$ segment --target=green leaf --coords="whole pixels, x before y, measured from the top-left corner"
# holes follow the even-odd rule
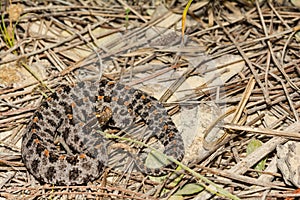
[[[172,196],[169,198],[167,199],[170,200],[183,200],[185,199],[181,196],[174,196],[176,195]]]
[[[251,154],[253,152],[261,146],[262,146],[263,143],[260,140],[254,139],[252,140],[248,143],[246,153],[247,151],[247,155]],[[256,170],[263,171],[265,168],[265,166],[267,158],[262,159],[257,165],[256,165],[254,169]]]
[[[259,140],[253,139],[248,143],[246,153],[247,151],[247,155],[251,154],[253,152],[261,146],[262,146],[262,142]]]
[[[187,184],[182,188],[175,193],[175,195],[192,195],[200,192],[204,190],[204,189],[201,185],[194,183],[190,183],[192,184]]]

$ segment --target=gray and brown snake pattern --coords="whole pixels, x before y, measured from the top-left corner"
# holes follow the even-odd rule
[[[108,160],[106,140],[99,132],[105,126],[110,125],[117,127],[121,130],[134,123],[137,117],[141,118],[147,126],[150,131],[152,136],[156,136],[165,147],[164,153],[178,160],[182,159],[184,155],[184,145],[180,134],[162,104],[152,97],[141,91],[116,82],[104,79],[99,82],[93,81],[87,81],[81,82],[73,86],[63,86],[45,100],[34,114],[26,130],[22,143],[22,158],[28,171],[38,180],[43,183],[48,183],[58,185],[70,185],[85,184],[100,177]],[[160,168],[149,168],[144,165],[144,160],[138,159],[137,156],[132,156],[137,166],[143,173],[156,176],[167,173]],[[66,145],[69,149],[60,149],[57,141],[63,140]]]

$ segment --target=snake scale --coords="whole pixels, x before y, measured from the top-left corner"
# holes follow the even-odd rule
[[[38,180],[43,183],[48,183],[58,185],[70,185],[85,184],[100,177],[108,160],[106,140],[99,132],[104,126],[111,125],[117,127],[121,130],[134,123],[138,117],[142,119],[150,131],[152,136],[157,137],[165,147],[164,153],[178,160],[182,159],[184,155],[184,146],[182,138],[163,105],[153,97],[137,89],[132,88],[117,82],[102,79],[101,81],[84,81],[70,86],[66,85],[62,86],[54,93],[44,100],[39,108],[35,111],[23,137],[22,146],[22,158],[28,171]],[[157,176],[166,173],[160,168],[149,168],[144,165],[144,160],[140,159],[136,156],[132,155],[137,166],[140,171],[145,174]],[[65,145],[58,145],[58,141],[64,140]]]

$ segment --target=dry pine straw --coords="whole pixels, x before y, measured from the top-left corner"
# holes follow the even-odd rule
[[[235,112],[235,121],[224,127],[231,130],[227,137],[220,143],[212,147],[210,151],[193,161],[192,169],[206,176],[218,184],[240,197],[261,196],[267,190],[266,196],[274,197],[285,196],[279,192],[288,191],[292,188],[286,185],[280,174],[271,169],[275,157],[274,150],[277,145],[289,140],[299,140],[295,130],[284,132],[284,137],[278,137],[278,130],[290,130],[289,125],[298,120],[299,98],[299,44],[296,40],[300,13],[292,7],[287,7],[266,3],[241,6],[238,2],[227,2],[221,3],[217,1],[209,3],[194,2],[189,12],[187,35],[199,44],[199,49],[205,49],[211,59],[234,54],[240,55],[245,64],[244,69],[218,88],[210,88],[196,87],[193,95],[185,98],[183,102],[202,101],[214,101],[220,105],[235,106],[239,112]],[[14,71],[23,67],[22,62],[30,66],[43,60],[51,63],[46,69],[46,76],[41,77],[42,82],[46,81],[49,87],[54,88],[63,80],[74,82],[74,70],[80,68],[84,57],[69,55],[80,49],[90,54],[88,63],[97,61],[97,55],[91,46],[98,43],[94,42],[119,32],[125,35],[124,40],[134,35],[139,35],[150,26],[155,26],[160,23],[173,28],[177,22],[172,16],[182,12],[186,2],[171,1],[168,5],[171,10],[163,12],[149,1],[132,4],[119,0],[109,2],[91,1],[87,4],[69,1],[63,4],[59,1],[44,2],[23,1],[14,8],[15,17],[3,11],[5,24],[9,27],[19,21],[14,32],[16,42],[11,48],[6,44],[2,33],[0,52],[0,67],[8,66],[12,73],[11,77],[19,75]],[[0,90],[1,100],[0,132],[12,131],[1,140],[1,195],[8,198],[21,197],[33,198],[44,195],[53,196],[67,194],[81,194],[88,197],[97,196],[105,197],[109,194],[112,199],[112,190],[117,198],[143,199],[146,193],[154,198],[159,197],[162,188],[170,189],[169,196],[184,184],[196,182],[195,178],[186,174],[176,187],[146,179],[139,174],[125,174],[109,169],[95,186],[85,186],[71,187],[67,190],[62,187],[41,186],[34,188],[29,186],[35,181],[28,180],[20,158],[20,149],[17,143],[21,138],[25,125],[39,103],[29,103],[41,99],[37,81],[20,84],[18,77],[11,79],[2,75],[1,81],[7,80],[1,84],[4,88]],[[166,53],[158,49],[155,53],[147,51],[126,56],[126,47],[116,50],[112,47],[120,41],[116,40],[107,45],[99,45],[95,47],[104,60],[113,56],[114,71],[104,75],[117,79],[128,74],[135,75],[133,69],[143,71],[142,66],[134,63],[160,62],[167,66],[164,70],[151,74],[140,81],[153,78],[171,70],[183,70],[185,75],[175,80],[169,91],[173,91],[190,77],[203,75],[198,71],[187,67],[188,63],[175,52]],[[245,150],[249,141],[254,138],[258,138],[265,144],[253,154],[246,157]],[[254,163],[266,156],[268,157],[267,164],[271,171],[265,170],[260,177],[252,168]],[[47,35],[43,32],[29,33],[30,26],[45,24],[51,35]],[[148,14],[155,10],[163,13],[159,18],[153,18]],[[224,92],[222,98],[215,100],[219,89]],[[163,94],[162,100],[166,101],[173,93]],[[92,32],[99,27],[107,31],[98,33]],[[249,82],[253,82],[252,87],[248,91],[244,90]],[[129,9],[128,19],[124,17],[125,8]],[[245,123],[239,123],[241,118],[246,115]],[[250,186],[260,186],[251,192]],[[64,30],[71,33],[63,35]],[[15,56],[6,57],[11,54]],[[269,116],[273,117],[271,122]]]

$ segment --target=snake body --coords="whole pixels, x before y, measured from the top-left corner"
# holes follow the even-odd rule
[[[58,185],[72,185],[85,184],[100,177],[108,160],[106,140],[99,132],[104,126],[111,125],[122,130],[135,122],[138,117],[142,119],[150,131],[152,136],[156,136],[165,147],[164,153],[178,160],[182,159],[184,155],[184,145],[181,136],[163,105],[153,97],[137,89],[132,88],[117,82],[102,79],[100,82],[92,81],[87,81],[81,82],[73,86],[64,85],[42,102],[41,106],[34,113],[23,137],[22,146],[22,158],[28,171],[38,180],[43,183],[48,183]],[[146,174],[156,176],[166,173],[160,168],[149,168],[145,166],[143,160],[136,158],[135,162],[140,171]],[[59,145],[57,141],[65,143],[65,145]]]

